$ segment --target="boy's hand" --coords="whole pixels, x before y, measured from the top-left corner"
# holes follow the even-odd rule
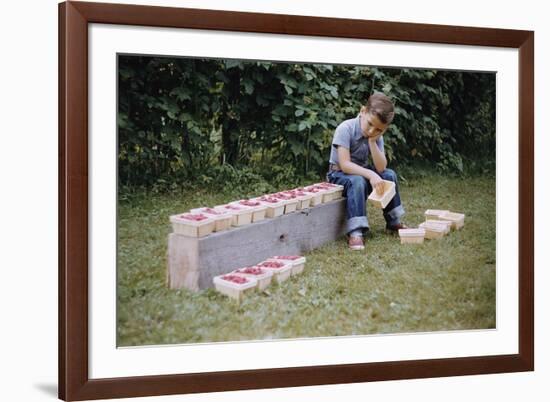
[[[373,171],[373,174],[369,181],[372,187],[379,195],[383,194],[384,190],[384,183],[380,176],[376,174]]]
[[[371,143],[376,143],[376,141],[383,136],[383,133],[373,136],[371,136],[367,137],[369,142],[369,143],[373,144]]]

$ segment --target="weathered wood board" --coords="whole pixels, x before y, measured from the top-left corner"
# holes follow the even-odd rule
[[[214,233],[202,238],[193,238],[171,233],[168,238],[168,255],[167,280],[169,287],[175,289],[184,287],[195,291],[213,286],[213,277],[241,267],[253,265],[275,255],[301,255],[336,239],[345,233],[345,198],[331,202],[240,227],[234,227],[228,230]]]

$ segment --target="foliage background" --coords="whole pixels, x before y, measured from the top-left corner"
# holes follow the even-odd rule
[[[268,182],[275,186],[322,176],[326,170],[331,140],[334,130],[341,121],[355,116],[370,94],[376,91],[383,92],[392,98],[396,106],[396,118],[385,136],[386,154],[392,167],[427,165],[447,174],[495,174],[495,73],[489,73],[339,65],[278,63],[255,61],[153,57],[121,55],[119,59],[119,183],[122,189],[139,187],[163,189],[195,184],[221,186],[237,183],[245,189],[252,183]]]

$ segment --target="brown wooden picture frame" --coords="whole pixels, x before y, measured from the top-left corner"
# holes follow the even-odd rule
[[[66,2],[59,5],[59,398],[66,400],[129,397],[330,384],[526,371],[534,371],[534,32],[528,31],[328,18],[299,16],[98,3]],[[299,367],[203,373],[94,379],[89,379],[88,366],[88,152],[88,27],[90,23],[200,29],[382,40],[514,48],[519,50],[519,128],[519,233],[518,286],[519,302],[519,354],[505,355]]]

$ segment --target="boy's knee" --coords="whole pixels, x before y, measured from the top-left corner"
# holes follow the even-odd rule
[[[394,170],[390,169],[385,169],[380,175],[382,179],[391,181],[396,182],[397,182],[397,175]]]

